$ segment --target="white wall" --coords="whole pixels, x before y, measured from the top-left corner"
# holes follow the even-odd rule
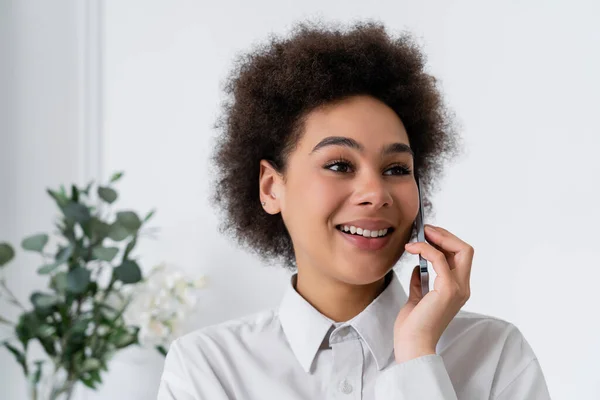
[[[159,240],[142,242],[138,249],[146,268],[163,259],[193,273],[206,273],[210,278],[210,287],[202,293],[201,304],[191,326],[200,327],[278,305],[288,274],[281,270],[266,267],[216,233],[217,221],[208,200],[207,164],[213,132],[211,128],[219,110],[221,84],[236,53],[265,40],[269,32],[286,33],[292,22],[312,14],[343,21],[366,17],[381,19],[391,30],[410,29],[422,40],[432,73],[441,79],[448,102],[462,121],[468,155],[450,167],[435,200],[436,219],[428,221],[447,228],[475,247],[471,298],[464,309],[505,318],[519,327],[540,358],[553,399],[599,399],[600,384],[594,375],[600,354],[599,296],[593,285],[600,277],[595,227],[600,224],[597,149],[600,142],[595,114],[600,100],[600,31],[596,25],[600,12],[598,2],[570,1],[487,2],[447,1],[398,2],[382,1],[213,1],[105,1],[103,14],[102,121],[101,173],[106,176],[116,170],[125,170],[119,205],[140,210],[159,209],[153,224],[162,228]],[[2,190],[15,195],[1,196],[0,234],[13,240],[36,228],[51,210],[40,188],[51,180],[70,181],[76,161],[54,155],[40,156],[37,170],[29,170],[36,140],[60,150],[74,141],[69,135],[67,112],[57,113],[50,98],[62,91],[39,77],[34,86],[30,81],[34,68],[47,72],[48,66],[33,62],[36,49],[52,41],[53,63],[67,63],[72,54],[64,49],[68,40],[51,40],[60,35],[70,11],[51,6],[42,14],[57,21],[41,30],[32,7],[0,28],[22,32],[23,38],[5,43],[20,67],[17,82],[2,76],[12,86],[12,95],[21,98],[2,125],[2,155]],[[154,399],[163,360],[153,353],[133,350],[117,356],[101,390],[80,398]],[[2,366],[10,365],[9,374],[0,377],[0,383],[17,381],[16,367],[0,352]],[[51,115],[62,116],[62,130],[42,122]],[[24,115],[35,107],[36,123]],[[15,276],[23,282],[28,275],[21,272]],[[23,297],[33,283],[23,284]],[[399,265],[404,284],[408,275]]]
[[[53,221],[58,210],[44,189],[49,187],[56,188],[61,184],[82,183],[92,174],[91,165],[96,156],[90,153],[89,139],[83,137],[93,131],[86,125],[93,112],[82,107],[89,105],[90,85],[94,79],[86,74],[82,11],[82,3],[63,0],[50,2],[36,1],[0,0],[0,241],[9,241],[18,249],[22,238],[33,233],[54,231]],[[41,258],[17,250],[17,258],[3,272],[21,303],[28,304],[30,292],[46,287],[47,280],[37,276],[35,271],[41,264]],[[25,399],[25,382],[20,368],[4,347],[0,352],[0,399]],[[0,301],[0,314],[15,319],[18,310]],[[0,341],[9,336],[4,326],[0,326]]]

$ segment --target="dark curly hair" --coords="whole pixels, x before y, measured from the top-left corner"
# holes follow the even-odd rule
[[[459,137],[454,126],[454,116],[444,105],[434,77],[425,72],[425,58],[409,33],[404,32],[397,38],[390,37],[381,23],[376,21],[355,22],[347,32],[332,24],[328,27],[320,23],[303,21],[293,26],[291,38],[279,38],[269,35],[270,43],[261,45],[251,52],[237,56],[233,68],[225,82],[224,89],[230,97],[222,103],[223,112],[213,127],[223,132],[217,137],[212,161],[216,178],[212,189],[212,199],[222,214],[220,232],[228,234],[267,263],[276,262],[293,271],[297,268],[291,239],[280,214],[270,215],[262,208],[259,197],[259,161],[266,158],[279,173],[285,174],[287,158],[301,137],[306,115],[319,107],[330,106],[354,95],[369,95],[383,102],[397,113],[405,127],[414,153],[414,168],[420,178],[424,212],[428,220],[432,217],[432,206],[429,197],[442,173],[444,163],[459,154]],[[417,236],[413,228],[412,239]]]

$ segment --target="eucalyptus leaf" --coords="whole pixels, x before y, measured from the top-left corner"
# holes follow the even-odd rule
[[[30,297],[32,304],[37,308],[47,308],[51,307],[55,305],[61,301],[60,297],[56,295],[45,294],[40,292],[34,292]]]
[[[37,234],[28,237],[23,240],[21,244],[23,249],[25,250],[37,252],[42,252],[49,239],[48,234]]]
[[[108,236],[111,229],[111,225],[107,224],[96,217],[92,217],[89,222],[89,227],[88,236],[92,238],[93,241],[100,241]]]
[[[119,248],[115,247],[95,247],[92,251],[93,256],[97,259],[100,260],[109,262],[113,260],[119,250]]]
[[[67,291],[68,287],[67,276],[67,272],[61,271],[53,276],[51,280],[50,287],[54,289],[56,291],[60,293],[64,293]]]
[[[123,211],[117,213],[117,219],[119,223],[132,233],[134,233],[140,228],[142,223],[136,213],[132,211]]]
[[[144,221],[144,222],[148,222],[154,215],[156,211],[154,208],[153,210],[152,210],[145,216]]]
[[[55,264],[60,265],[68,261],[68,260],[71,256],[73,254],[74,246],[71,242],[70,244],[65,247],[61,247],[59,251],[57,253],[55,257]]]
[[[24,313],[20,316],[16,326],[15,331],[24,348],[27,349],[27,345],[29,341],[34,337],[37,327],[40,323],[39,319],[36,315],[34,311]]]
[[[60,247],[60,248],[55,257],[55,262],[53,263],[46,264],[40,267],[37,271],[40,274],[48,274],[52,272],[61,265],[68,261],[69,257],[73,254],[74,246],[71,242],[70,244],[65,247]]]
[[[75,333],[82,334],[86,331],[88,326],[91,321],[89,318],[78,319],[71,327],[71,332]]]
[[[27,370],[26,358],[25,354],[18,349],[7,342],[3,342],[4,346],[13,354],[19,364],[20,364],[26,374]]]
[[[47,189],[47,193],[55,200],[57,204],[61,209],[65,207],[68,204],[69,200],[64,194],[57,192],[54,191],[50,189]]]
[[[90,281],[90,271],[81,267],[77,267],[68,272],[67,277],[67,287],[68,291],[76,294],[81,293],[85,290]]]
[[[43,365],[45,361],[43,360],[37,360],[39,361],[35,361],[36,368],[34,374],[32,378],[34,384],[38,384],[41,378],[42,370],[42,365]]]
[[[125,260],[122,264],[114,269],[114,273],[117,279],[126,284],[131,284],[139,282],[142,278],[141,271],[138,265],[135,261],[131,260]]]
[[[100,368],[101,364],[99,360],[94,358],[87,358],[83,363],[81,366],[80,370],[83,372],[87,372],[92,370],[96,370]]]
[[[92,184],[93,186],[94,181],[92,180],[93,181],[89,182],[85,189],[81,190],[80,191],[80,192],[86,194],[84,195],[89,196],[89,192],[91,188]]]
[[[37,335],[42,338],[51,338],[56,332],[56,328],[53,326],[47,324],[43,324],[38,327],[37,331]]]
[[[64,216],[68,219],[72,220],[76,222],[83,223],[87,222],[91,217],[90,211],[86,205],[79,203],[74,202],[70,201],[63,209]]]
[[[117,348],[123,348],[128,346],[138,341],[137,335],[138,331],[138,328],[136,328],[131,332],[123,328],[121,328],[115,332],[115,334],[111,336],[113,342]]]
[[[79,192],[78,188],[74,185],[72,185],[71,188],[71,200],[75,202],[78,202],[79,200]]]
[[[128,259],[129,255],[134,248],[137,242],[137,236],[134,236],[132,240],[128,243],[125,249],[123,256],[123,260],[124,260]]]
[[[125,174],[122,172],[116,172],[111,176],[110,181],[112,183],[117,181]]]
[[[14,258],[15,253],[11,245],[5,242],[1,243],[0,244],[0,267],[4,266]]]
[[[166,357],[168,351],[167,350],[163,345],[159,345],[155,346],[157,350],[158,350],[160,354]]]
[[[116,191],[111,188],[107,187],[98,187],[98,194],[101,199],[110,204],[111,204],[116,200],[118,196]]]
[[[115,221],[112,225],[111,223],[110,230],[108,236],[112,241],[118,242],[123,240],[127,238],[130,234],[129,230],[124,227],[119,221]]]
[[[37,273],[41,275],[49,274],[61,265],[56,263],[45,264],[38,268]]]

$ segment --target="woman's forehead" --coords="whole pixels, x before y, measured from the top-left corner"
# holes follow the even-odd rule
[[[318,144],[332,137],[344,137],[350,139],[345,143],[340,143],[356,150],[379,151],[383,147],[392,143],[403,143],[408,144],[408,135],[402,122],[395,112],[381,101],[370,97],[363,96],[347,100],[322,108],[317,109],[308,114],[304,122],[304,132],[300,145],[305,153],[307,149],[312,153],[315,147],[326,148]]]

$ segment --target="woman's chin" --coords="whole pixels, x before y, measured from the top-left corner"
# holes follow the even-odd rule
[[[363,285],[372,283],[382,278],[394,265],[387,260],[380,259],[362,260],[354,258],[342,257],[345,258],[335,265],[339,274],[345,282],[358,285]]]

